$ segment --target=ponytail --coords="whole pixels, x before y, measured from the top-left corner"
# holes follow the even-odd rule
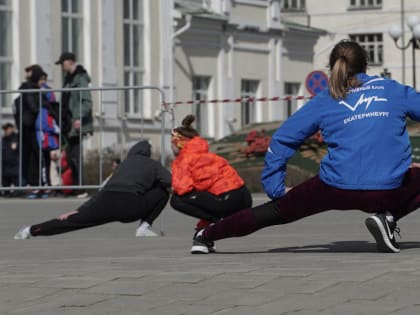
[[[329,83],[330,93],[333,98],[338,99],[344,98],[344,97],[349,86],[348,73],[346,59],[344,56],[340,56],[336,61],[331,71]]]
[[[359,73],[364,73],[366,70],[368,58],[366,51],[361,46],[355,42],[347,41],[340,41],[333,49],[330,55],[329,61],[329,65],[331,73],[329,83],[330,95],[336,100],[345,98],[348,89],[361,85],[356,76]]]

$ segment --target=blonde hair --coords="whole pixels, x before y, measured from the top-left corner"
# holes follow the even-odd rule
[[[329,65],[331,73],[329,83],[329,87],[331,96],[336,99],[341,99],[345,97],[349,88],[360,86],[360,82],[356,79],[356,74],[366,72],[368,61],[367,53],[358,43],[350,41],[341,41],[334,47],[330,55],[329,61]]]

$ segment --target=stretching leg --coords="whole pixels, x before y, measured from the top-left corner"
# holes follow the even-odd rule
[[[169,199],[169,194],[165,188],[157,187],[145,193],[144,197],[145,201],[144,201],[146,209],[150,209],[148,213],[146,213],[142,220],[146,222],[150,225],[154,224],[153,223],[163,210]]]
[[[325,184],[317,176],[294,188],[283,197],[251,209],[246,209],[234,214],[212,226],[208,227],[203,233],[203,238],[209,241],[213,241],[230,237],[234,237],[246,235],[268,226],[290,223],[305,217],[329,210],[349,210],[358,209],[365,212],[370,213],[384,212],[391,209],[400,209],[417,195],[420,194],[420,169],[411,169],[407,174],[402,186],[396,189],[390,190],[361,191],[359,190],[343,190]],[[393,214],[398,220],[398,214],[405,215],[407,210],[399,212],[395,210]],[[411,209],[416,206],[412,204],[406,209]]]
[[[214,216],[210,213],[194,203],[194,199],[196,198],[196,194],[189,194],[181,196],[174,193],[170,201],[172,208],[186,215],[205,220],[211,222],[219,222],[220,218]]]

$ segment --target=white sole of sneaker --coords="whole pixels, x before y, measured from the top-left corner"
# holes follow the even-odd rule
[[[190,252],[192,253],[190,254],[209,254],[209,250],[207,246],[195,245],[193,245]]]
[[[156,237],[159,235],[157,234],[143,234],[139,233],[141,234],[137,234],[134,236],[139,237]]]
[[[368,218],[367,218],[365,222],[367,228],[374,238],[377,244],[378,251],[382,252],[395,253],[399,253],[400,249],[393,246],[381,221],[377,217],[373,216],[372,216]]]

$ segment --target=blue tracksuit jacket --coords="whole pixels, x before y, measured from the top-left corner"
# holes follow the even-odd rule
[[[358,87],[350,89],[344,99],[336,100],[330,96],[328,88],[307,103],[287,120],[283,124],[273,135],[265,160],[265,167],[262,174],[262,183],[268,196],[273,199],[281,197],[285,194],[285,188],[286,164],[305,139],[320,129],[328,148],[328,152],[321,162],[319,175],[321,180],[327,184],[341,189],[356,190],[382,190],[393,189],[401,186],[403,178],[411,163],[411,149],[408,134],[406,128],[406,117],[420,121],[420,94],[410,87],[401,84],[395,81],[361,73],[356,76],[362,84]]]

